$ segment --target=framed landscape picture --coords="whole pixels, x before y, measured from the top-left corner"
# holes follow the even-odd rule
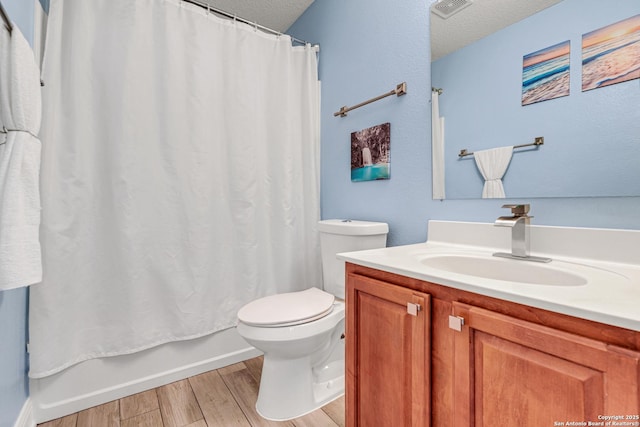
[[[568,40],[557,44],[528,54],[523,57],[522,98],[522,106],[527,105],[569,95],[570,89],[570,41]]]
[[[389,158],[390,152],[390,123],[385,123],[380,125],[374,126],[351,134],[351,181],[357,181],[383,180],[390,178],[389,168],[390,164]]]
[[[640,78],[640,14],[582,35],[582,92]]]

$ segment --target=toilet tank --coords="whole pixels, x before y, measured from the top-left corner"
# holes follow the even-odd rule
[[[388,230],[388,223],[351,220],[330,219],[319,221],[318,228],[320,235],[321,252],[323,271],[323,287],[325,291],[343,299],[345,298],[345,265],[344,261],[336,259],[336,253],[348,252],[385,247]]]

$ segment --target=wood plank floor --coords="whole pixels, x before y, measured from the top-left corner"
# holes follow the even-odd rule
[[[39,427],[132,427],[136,426],[151,427],[234,427],[264,426],[329,427],[344,426],[344,396],[305,416],[286,422],[274,422],[263,419],[255,411],[259,383],[262,367],[262,356],[253,359],[199,375],[85,410],[62,418],[39,424]]]

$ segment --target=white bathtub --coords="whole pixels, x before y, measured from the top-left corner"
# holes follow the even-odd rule
[[[260,352],[245,342],[238,334],[235,328],[226,330],[197,339],[170,343],[133,354],[85,361],[57,374],[44,378],[30,380],[30,395],[34,421],[39,423],[64,416],[94,406],[208,371],[259,356]]]

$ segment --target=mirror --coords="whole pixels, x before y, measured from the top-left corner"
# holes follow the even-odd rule
[[[473,155],[459,157],[460,150],[466,149],[470,152],[533,143],[536,137],[544,137],[544,145],[514,149],[510,162],[502,179],[506,198],[640,196],[640,78],[640,29],[640,25],[628,31],[626,46],[636,50],[634,55],[626,54],[626,74],[634,79],[589,90],[582,90],[582,35],[633,17],[640,19],[640,3],[636,0],[618,0],[615,8],[603,7],[603,2],[595,0],[542,0],[535,2],[515,2],[511,0],[475,0],[468,6],[445,20],[431,12],[432,72],[432,87],[443,89],[439,99],[440,116],[444,118],[444,159],[446,199],[482,198],[484,181]],[[569,49],[569,94],[522,106],[523,56],[568,41]],[[538,10],[511,13],[505,9],[510,6],[522,7],[526,3],[536,3]],[[473,41],[458,40],[468,34]],[[491,25],[501,27],[489,34]],[[514,16],[512,24],[506,16]]]

